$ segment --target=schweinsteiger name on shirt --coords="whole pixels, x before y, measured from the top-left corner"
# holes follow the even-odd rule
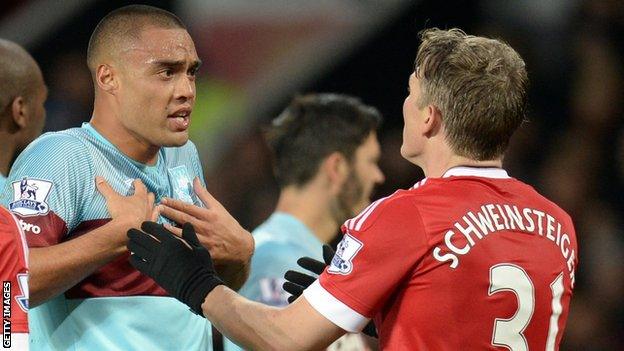
[[[547,212],[529,208],[519,209],[516,205],[502,204],[486,204],[481,206],[480,211],[474,213],[470,210],[458,221],[454,223],[454,228],[448,230],[444,236],[444,243],[443,247],[436,246],[433,251],[434,258],[441,262],[450,262],[450,266],[453,270],[460,265],[460,257],[469,253],[472,247],[487,235],[501,231],[519,231],[542,236],[558,246],[563,257],[567,262],[567,266],[572,285],[574,285],[574,265],[575,253],[574,249],[570,249],[570,240],[569,235],[563,232],[561,223]],[[452,239],[456,235],[463,235],[468,242],[462,247],[458,247],[457,242]]]

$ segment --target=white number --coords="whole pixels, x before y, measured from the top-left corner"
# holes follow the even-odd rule
[[[517,296],[518,306],[515,315],[508,319],[496,318],[494,325],[491,344],[496,346],[505,347],[512,351],[528,351],[528,343],[523,333],[529,323],[533,313],[535,304],[534,287],[532,282],[526,271],[517,265],[505,263],[492,266],[490,270],[490,286],[488,292],[490,296],[501,291],[511,291]],[[562,311],[561,298],[564,291],[563,280],[563,272],[551,283],[552,299],[551,305],[552,309],[546,347],[546,351],[555,350],[555,342],[558,331],[558,320]]]

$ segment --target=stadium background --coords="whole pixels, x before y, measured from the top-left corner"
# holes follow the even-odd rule
[[[580,249],[580,264],[571,312],[564,338],[563,350],[624,350],[624,127],[622,98],[624,57],[624,2],[615,0],[527,0],[521,1],[471,0],[456,1],[362,0],[275,0],[257,1],[235,0],[143,1],[176,12],[188,26],[204,64],[197,84],[198,96],[192,124],[192,139],[199,146],[209,190],[250,230],[270,215],[278,194],[271,172],[270,159],[260,131],[297,92],[340,92],[359,96],[365,103],[377,106],[386,118],[380,134],[383,152],[381,167],[387,179],[373,198],[387,195],[395,189],[409,187],[423,176],[419,169],[400,158],[402,106],[418,43],[417,32],[426,27],[459,27],[468,32],[503,38],[521,53],[527,62],[531,83],[529,120],[513,139],[504,164],[512,176],[528,182],[566,209],[575,220]],[[110,10],[131,3],[126,1],[84,0],[5,0],[0,3],[0,37],[14,40],[26,47],[41,65],[50,91],[46,131],[78,126],[90,117],[92,101],[92,87],[85,61],[87,39],[98,21]]]

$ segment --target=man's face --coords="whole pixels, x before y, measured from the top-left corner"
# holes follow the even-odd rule
[[[401,154],[406,160],[411,160],[415,157],[419,156],[423,148],[423,138],[418,131],[419,130],[417,122],[425,118],[427,106],[420,108],[419,104],[421,95],[420,81],[413,72],[409,78],[409,93],[404,102],[403,107],[404,128],[403,129],[403,143],[401,147]]]
[[[148,27],[142,30],[139,40],[135,39],[129,49],[121,53],[118,98],[121,111],[121,124],[134,137],[150,146],[181,146],[187,142],[191,114],[195,101],[195,76],[200,64],[193,41],[185,29],[167,29],[155,27]]]
[[[375,132],[372,132],[364,142],[356,149],[354,157],[350,167],[349,175],[338,196],[339,215],[335,218],[341,223],[361,212],[364,208],[370,204],[370,198],[374,189],[375,185],[383,183],[385,178],[378,165],[381,151]]]

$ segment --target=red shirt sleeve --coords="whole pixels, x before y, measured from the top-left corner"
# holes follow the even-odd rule
[[[344,235],[331,264],[320,277],[320,285],[337,299],[358,313],[369,318],[375,315],[403,282],[410,278],[418,264],[427,251],[427,241],[421,218],[410,194],[402,191],[387,198],[378,200],[358,216],[346,222],[342,227]]]
[[[27,282],[28,272],[26,264],[26,245],[22,231],[18,226],[17,220],[4,208],[0,208],[0,280],[2,284],[3,324],[9,322],[11,333],[28,333],[28,322],[27,318],[28,304],[28,293]]]

